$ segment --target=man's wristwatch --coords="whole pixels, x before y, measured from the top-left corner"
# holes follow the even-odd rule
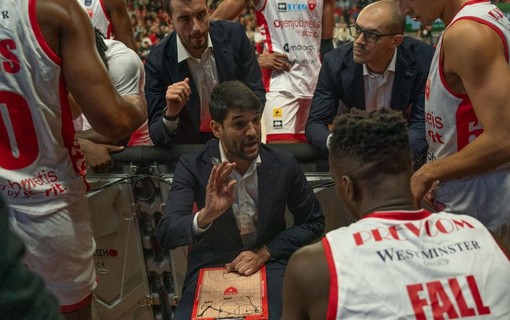
[[[167,107],[165,107],[165,109],[163,111],[163,117],[165,120],[172,121],[176,121],[178,119],[178,115],[172,116],[171,117],[167,116],[166,115]]]

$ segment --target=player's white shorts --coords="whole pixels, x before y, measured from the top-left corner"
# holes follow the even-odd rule
[[[299,98],[295,97],[289,92],[268,92],[266,95],[266,102],[263,114],[263,119],[266,135],[266,143],[276,140],[296,140],[306,142],[306,139],[304,131],[311,104],[311,98]]]
[[[499,171],[477,176],[441,182],[435,191],[434,206],[436,210],[469,215],[476,218],[489,229],[497,232],[501,227],[510,226],[510,173],[507,171]]]
[[[87,200],[84,196],[83,199],[59,211],[39,216],[29,215],[10,208],[9,215],[11,227],[22,239],[26,247],[25,261],[29,268],[41,276],[44,280],[47,288],[57,297],[62,311],[66,312],[75,311],[84,300],[90,296],[96,286],[96,278],[94,264],[95,243],[92,236],[89,208]]]

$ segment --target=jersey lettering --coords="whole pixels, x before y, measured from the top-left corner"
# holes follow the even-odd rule
[[[16,49],[16,43],[11,39],[0,40],[0,56],[3,58],[9,60],[2,63],[3,70],[8,73],[15,73],[19,72],[20,68],[20,63],[18,57],[11,51]]]
[[[18,170],[27,167],[35,161],[39,153],[38,145],[38,141],[29,106],[26,100],[20,95],[16,93],[7,91],[0,91],[0,148],[7,148],[7,150],[1,150],[0,167],[9,170]]]
[[[474,275],[468,275],[464,279],[460,277],[447,279],[447,282],[438,280],[425,283],[410,284],[406,286],[409,297],[411,303],[417,320],[427,320],[426,309],[430,308],[434,320],[440,320],[445,319],[444,315],[448,315],[448,319],[455,319],[469,317],[476,315],[486,315],[491,314],[491,310],[483,301]],[[475,305],[469,305],[465,297],[471,297]],[[461,287],[460,282],[467,283],[467,286]]]

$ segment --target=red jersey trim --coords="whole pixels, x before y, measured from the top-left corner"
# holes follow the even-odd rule
[[[484,3],[490,3],[490,1],[484,0],[472,0],[474,1],[470,1],[461,6],[461,7],[458,12],[464,8],[465,7],[469,5]]]
[[[379,211],[371,213],[367,215],[360,219],[378,218],[382,219],[397,220],[420,220],[428,217],[432,214],[428,211],[424,209],[416,211]]]
[[[59,307],[61,313],[68,313],[76,311],[83,308],[86,305],[90,303],[92,298],[92,294],[89,294],[89,295],[80,301],[76,303],[69,305],[61,305],[60,308]]]
[[[61,58],[50,48],[45,39],[40,28],[39,24],[37,20],[36,10],[36,6],[37,0],[29,0],[28,8],[29,10],[29,18],[31,26],[38,43],[47,56],[57,65],[61,65]]]
[[[326,320],[335,320],[336,318],[338,306],[338,280],[335,266],[331,248],[329,242],[325,236],[322,240],[324,251],[328,266],[330,279],[329,292],[328,307],[327,311]]]
[[[111,20],[111,19],[108,14],[108,12],[104,4],[103,0],[99,0],[100,5],[103,12],[105,16],[108,21],[107,33],[108,34],[104,35],[107,39],[111,39],[113,34],[113,26]]]
[[[293,134],[290,133],[286,134],[267,134],[266,137],[266,143],[268,143],[272,141],[283,140],[297,140],[301,142],[307,142],[307,140],[305,134],[301,133]]]

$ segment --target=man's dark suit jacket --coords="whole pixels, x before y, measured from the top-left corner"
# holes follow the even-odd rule
[[[258,237],[255,245],[250,248],[243,247],[238,228],[231,208],[213,222],[208,230],[198,236],[194,236],[192,206],[195,200],[199,209],[205,207],[205,189],[212,169],[211,156],[220,159],[219,140],[211,140],[198,152],[181,156],[177,165],[163,216],[158,225],[157,232],[158,239],[163,246],[171,249],[181,246],[190,245],[187,270],[182,297],[177,308],[176,319],[189,319],[199,270],[204,267],[221,266],[231,261],[242,251],[266,246],[272,257],[266,265],[270,319],[279,319],[281,310],[281,290],[286,261],[295,250],[316,240],[321,236],[325,226],[324,218],[318,201],[299,164],[291,154],[274,150],[264,145],[260,148],[261,163],[257,169],[258,177]],[[294,218],[294,225],[287,229],[284,216],[286,205]]]
[[[365,109],[363,66],[353,61],[353,41],[331,51],[325,55],[319,76],[305,130],[308,142],[327,155],[326,140],[331,131],[327,128],[337,114],[339,100],[343,103],[348,110],[352,108]],[[427,148],[424,119],[424,95],[426,82],[432,57],[435,49],[424,42],[405,36],[403,41],[397,48],[397,56],[391,102],[391,108],[403,111],[409,123],[409,138],[414,158],[423,155]]]
[[[199,91],[194,82],[186,61],[177,62],[177,33],[173,32],[152,48],[145,62],[145,69],[146,77],[145,92],[148,108],[149,135],[156,146],[169,146],[173,144],[193,144],[202,143],[199,138],[200,118],[200,100]],[[261,78],[261,73],[253,47],[240,24],[228,21],[211,21],[209,32],[212,42],[215,61],[217,68],[219,81],[239,80],[252,89],[259,98],[262,108],[265,104],[265,91]],[[190,99],[179,114],[179,121],[177,130],[173,134],[168,133],[163,122],[163,111],[166,106],[165,96],[168,86],[174,83],[182,81],[187,77],[190,81],[191,92]]]

